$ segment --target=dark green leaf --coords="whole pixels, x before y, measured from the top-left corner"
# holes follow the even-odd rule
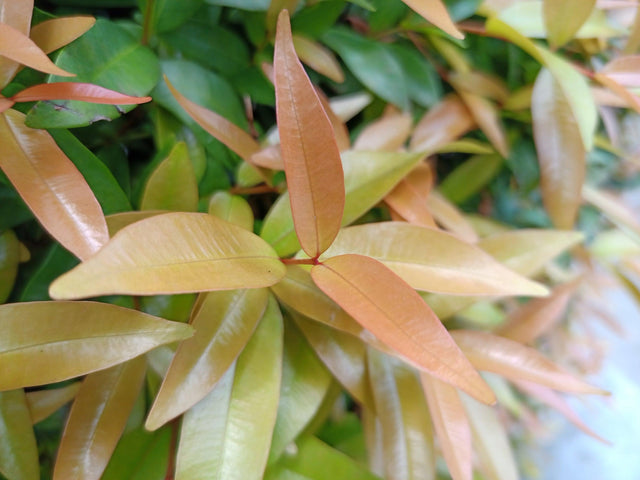
[[[160,33],[169,31],[178,27],[198,11],[204,0],[140,0],[140,10],[145,13],[148,6],[148,2],[152,2],[150,24],[151,31]]]
[[[127,433],[121,438],[103,475],[101,480],[164,480],[167,472],[167,466],[170,453],[169,449],[171,440],[171,426],[150,433],[141,428]]]
[[[399,43],[389,45],[390,50],[399,63],[403,71],[406,81],[406,86],[409,98],[418,104],[424,107],[431,107],[437,103],[442,97],[442,85],[436,71],[426,59],[414,49]]]

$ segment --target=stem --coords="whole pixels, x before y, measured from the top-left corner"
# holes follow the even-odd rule
[[[151,19],[153,11],[154,1],[156,0],[147,0],[144,13],[143,27],[143,31],[141,41],[141,45],[147,45],[149,41],[151,34]]]
[[[178,418],[177,418],[170,422],[171,428],[171,436],[168,461],[166,473],[165,480],[174,480],[175,461],[175,457],[177,448],[178,436]]]
[[[318,257],[313,258],[299,258],[301,259],[293,258],[280,258],[281,262],[286,265],[317,265],[321,263],[318,259]]]

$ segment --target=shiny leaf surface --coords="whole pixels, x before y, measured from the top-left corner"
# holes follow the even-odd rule
[[[31,419],[24,391],[20,389],[7,391],[0,391],[0,473],[10,480],[36,480],[40,478],[37,446],[35,436],[31,424]]]
[[[440,0],[403,0],[404,3],[421,15],[426,19],[453,37],[460,39],[464,38],[464,36],[455,25],[448,13],[444,3]]]
[[[401,148],[410,135],[412,124],[412,117],[407,113],[396,113],[381,117],[376,121],[366,126],[358,136],[353,146],[353,150],[386,151],[395,151]]]
[[[95,18],[88,16],[76,16],[72,17],[62,17],[43,21],[32,27],[29,36],[36,45],[46,53],[50,53],[66,45],[82,35],[92,27],[95,23]]]
[[[34,424],[40,422],[69,402],[75,397],[81,385],[81,382],[75,382],[66,386],[53,389],[45,389],[27,392],[27,400],[31,418]]]

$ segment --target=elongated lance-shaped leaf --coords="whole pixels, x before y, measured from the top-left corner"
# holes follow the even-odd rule
[[[381,223],[359,225],[343,229],[337,237],[333,245],[321,256],[319,260],[348,253],[363,255],[379,260],[415,289],[443,293],[465,295],[546,295],[549,291],[540,284],[531,281],[509,270],[480,249],[459,239],[451,234],[435,229],[399,222],[383,222]]]
[[[271,297],[265,314],[254,334],[241,355],[208,396],[186,413],[183,421],[177,458],[176,480],[257,480],[262,479],[271,441],[276,416],[282,374],[283,334],[282,318],[276,300]]]
[[[446,462],[453,480],[472,480],[472,464],[471,431],[468,419],[461,400],[455,388],[423,372],[421,376],[422,387],[426,396],[435,431]]]
[[[504,127],[500,121],[497,109],[489,100],[474,93],[464,91],[460,88],[458,92],[461,98],[468,108],[480,128],[490,141],[491,143],[502,156],[506,158],[509,154],[509,150]]]
[[[28,206],[47,231],[66,248],[81,259],[86,259],[99,250],[109,240],[105,219],[99,204],[84,178],[73,164],[64,154],[46,131],[32,129],[24,125],[25,115],[12,109],[0,114],[0,142],[4,151],[0,157],[0,166]]]
[[[124,479],[137,480],[161,480],[166,478],[169,458],[174,454],[171,447],[172,427],[166,427],[154,432],[147,432],[142,426],[131,431],[127,431],[121,438],[103,475],[101,480],[120,480]]]
[[[74,74],[66,71],[56,66],[38,46],[27,36],[15,28],[0,22],[0,55],[14,61],[45,73],[63,76],[74,76]]]
[[[464,38],[464,36],[457,27],[456,27],[448,13],[444,3],[440,0],[403,0],[404,3],[421,15],[426,19],[453,37],[460,39]]]
[[[557,47],[561,46],[572,39],[589,17],[596,3],[596,0],[543,0],[543,14],[548,40],[553,47]]]
[[[81,386],[81,382],[75,382],[60,388],[45,389],[27,392],[27,400],[32,421],[35,424],[43,420],[73,399]]]
[[[133,310],[105,303],[87,302],[28,302],[0,306],[0,328],[3,334],[0,340],[0,363],[2,370],[0,377],[0,391],[9,389],[53,383],[107,368],[135,357],[158,346],[187,338],[192,335],[193,329],[188,325],[168,321]]]
[[[412,119],[410,114],[406,113],[396,113],[382,117],[378,120],[366,126],[359,135],[353,146],[353,150],[378,151],[395,151],[401,148],[410,135],[412,127]]]
[[[316,257],[328,248],[337,234],[341,224],[345,202],[344,176],[338,148],[331,123],[312,85],[296,55],[292,40],[288,12],[284,10],[279,14],[275,45],[274,64],[277,120],[295,230],[302,247],[310,257]]]
[[[14,1],[4,1],[0,10],[0,23],[11,26],[28,37],[30,31],[34,1],[32,0],[16,0]],[[20,66],[18,63],[0,55],[0,89],[4,88],[14,76]]]
[[[427,204],[435,220],[444,228],[457,236],[463,240],[470,243],[474,243],[478,240],[478,236],[473,227],[461,211],[438,191],[432,191],[427,200]]]
[[[73,478],[81,478],[85,480],[99,480],[121,436],[143,382],[147,364],[145,356],[141,356],[124,363],[89,375],[85,378],[73,404],[58,451],[53,477],[54,480],[61,480]]]
[[[10,97],[13,101],[20,102],[27,102],[43,100],[56,100],[60,99],[79,100],[93,103],[104,104],[139,104],[151,101],[151,96],[139,97],[127,95],[96,85],[87,83],[71,82],[56,82],[35,85],[27,88]]]
[[[64,46],[79,37],[91,28],[95,23],[95,18],[88,16],[74,16],[72,17],[65,17],[55,18],[41,22],[31,28],[29,36],[36,45],[46,53],[50,53]]]
[[[274,284],[284,276],[285,268],[269,245],[251,232],[207,214],[181,212],[155,216],[135,223],[118,232],[108,244],[95,256],[58,278],[50,287],[51,298],[68,299],[118,293],[141,295],[187,293],[191,292],[265,287]]]
[[[338,62],[332,52],[319,43],[300,35],[293,34],[292,39],[296,53],[303,62],[318,72],[338,83],[344,82],[344,74]]]
[[[183,109],[206,131],[236,153],[247,162],[251,163],[251,156],[260,150],[260,146],[251,135],[239,127],[222,116],[191,101],[177,91],[165,75],[165,81],[170,91]]]
[[[36,480],[40,478],[38,455],[35,435],[31,423],[31,419],[24,391],[20,389],[6,391],[0,391],[0,473],[9,480]]]
[[[146,429],[154,430],[187,410],[207,395],[238,356],[249,340],[266,309],[269,296],[267,289],[248,289],[216,292],[210,292],[204,295],[190,323],[196,330],[196,334],[188,340],[180,344],[170,366],[146,421]]]
[[[429,307],[415,291],[399,277],[377,260],[360,255],[347,254],[331,258],[312,267],[311,274],[315,283],[330,297],[380,340],[412,364],[488,403],[495,402],[493,393],[461,352],[447,331]]]
[[[496,373],[506,378],[521,379],[537,383],[559,391],[575,393],[608,394],[604,390],[590,385],[571,374],[566,372],[536,350],[509,339],[484,332],[467,330],[456,330],[451,332],[452,337],[472,363],[477,369]]]

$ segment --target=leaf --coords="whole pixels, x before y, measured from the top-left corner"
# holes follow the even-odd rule
[[[630,207],[614,194],[585,185],[582,187],[582,197],[587,201],[603,212],[608,219],[626,233],[636,240],[640,237],[640,222],[636,211]]]
[[[312,68],[317,72],[327,77],[335,82],[340,83],[344,82],[344,74],[334,55],[330,51],[320,44],[301,35],[293,34],[292,39],[295,50],[300,60]]]
[[[285,268],[271,247],[255,235],[239,227],[206,214],[180,212],[155,216],[135,223],[118,232],[108,244],[93,257],[57,279],[50,287],[50,296],[59,299],[68,299],[120,293],[138,295],[185,293],[204,291],[262,287],[274,284],[285,274]]]
[[[4,390],[53,383],[107,368],[126,361],[161,345],[184,339],[192,335],[192,328],[181,323],[171,322],[133,310],[109,304],[90,302],[28,302],[0,306],[0,323],[3,333],[0,343],[0,362],[3,366],[3,373],[0,379],[0,390]],[[80,355],[83,361],[78,361]]]
[[[312,257],[316,257],[329,247],[340,228],[345,201],[344,179],[340,156],[331,124],[311,83],[297,57],[292,42],[288,13],[284,9],[279,16],[276,36],[274,60],[277,120],[294,224],[302,248]]]
[[[277,411],[282,371],[282,319],[275,300],[271,298],[265,315],[250,341],[235,364],[207,397],[186,413],[183,422],[177,459],[176,480],[220,479],[257,480],[262,478],[266,463]]]
[[[104,217],[98,203],[83,177],[58,147],[46,131],[34,130],[24,125],[25,115],[16,111],[10,110],[3,113],[0,119],[0,142],[3,146],[3,154],[0,158],[0,166],[36,217],[48,232],[65,247],[81,259],[88,258],[100,249],[108,240],[108,234]]]
[[[147,8],[147,2],[151,2],[149,14],[150,18],[145,20],[150,22],[149,28],[154,32],[161,32],[173,30],[179,26],[196,13],[203,3],[203,0],[184,0],[177,4],[170,0],[142,0],[140,8],[143,13]]]
[[[435,457],[432,426],[417,375],[407,367],[399,364],[383,354],[369,349],[368,360],[369,375],[382,435],[382,451],[385,467],[385,479],[394,480],[415,478],[426,479],[435,477]]]
[[[19,241],[15,234],[12,230],[7,230],[0,234],[0,304],[5,303],[12,291],[18,270],[18,265],[20,262]]]
[[[500,121],[499,114],[495,106],[489,100],[474,93],[466,92],[458,87],[458,94],[466,105],[480,128],[501,156],[505,158],[509,156],[509,148],[504,127]],[[452,80],[452,83],[455,87],[457,83]]]
[[[88,480],[100,479],[117,444],[142,386],[146,369],[146,358],[142,356],[105,370],[88,375],[83,381],[72,407],[58,451],[53,476],[53,480],[75,478],[80,478]]]
[[[37,45],[23,33],[11,26],[0,22],[0,55],[14,61],[39,71],[51,74],[68,77],[75,75],[55,65]]]
[[[419,191],[405,178],[386,196],[384,200],[391,210],[399,215],[408,222],[415,225],[437,228],[435,221],[428,208],[426,196]]]
[[[451,172],[442,182],[440,186],[440,192],[449,200],[454,203],[459,204],[464,202],[474,195],[480,192],[499,172],[503,162],[502,158],[497,155],[493,154],[491,155],[477,155],[470,158]]]
[[[398,222],[383,222],[359,225],[343,229],[332,246],[320,259],[346,254],[355,254],[367,256],[380,261],[415,289],[443,293],[463,295],[543,295],[548,293],[547,289],[541,285],[530,281],[512,272],[476,247],[460,240],[455,236],[439,230]]]
[[[489,403],[494,401],[493,394],[457,347],[439,320],[419,295],[400,278],[377,260],[360,255],[348,254],[331,258],[318,265],[312,267],[311,274],[314,281],[323,291],[379,339],[412,364],[451,384],[456,386]]]
[[[462,330],[450,331],[453,338],[475,368],[499,374],[509,379],[524,380],[531,381],[563,392],[601,394],[606,394],[607,392],[592,386],[565,372],[533,348],[527,347],[517,342],[481,331]]]
[[[361,131],[353,146],[353,150],[386,151],[395,151],[401,148],[409,136],[412,128],[412,119],[410,114],[406,113],[395,113],[384,116],[368,125]]]
[[[168,210],[194,212],[198,210],[198,186],[187,146],[184,142],[178,142],[171,150],[167,157],[156,167],[147,180],[140,204],[140,210]]]
[[[10,97],[14,102],[29,102],[43,100],[58,100],[63,99],[76,100],[100,104],[109,104],[113,105],[124,104],[139,104],[151,101],[151,97],[137,97],[126,95],[95,85],[87,83],[71,82],[56,82],[36,85],[27,88]]]
[[[0,10],[0,23],[11,26],[26,36],[29,34],[34,6],[33,0],[19,0],[10,2],[3,2],[3,6]],[[4,88],[10,81],[18,70],[19,64],[7,58],[0,55],[0,90]]]
[[[222,116],[191,101],[177,91],[165,75],[165,81],[170,91],[180,105],[193,119],[199,125],[211,135],[220,141],[246,161],[250,162],[252,155],[258,152],[260,148],[257,142],[244,130]]]
[[[248,202],[242,197],[238,195],[232,195],[225,191],[216,192],[210,199],[208,209],[209,215],[214,215],[226,221],[239,226],[249,231],[253,231],[254,219],[253,212]]]
[[[44,389],[35,391],[31,391],[26,394],[31,420],[35,424],[45,419],[58,410],[63,406],[71,401],[76,395],[81,385],[81,382],[74,382],[63,387],[52,389]]]
[[[10,480],[38,480],[40,477],[37,445],[36,440],[31,424],[31,419],[24,391],[20,389],[8,391],[0,391],[0,473]]]
[[[461,400],[455,388],[425,373],[421,373],[422,386],[425,393],[436,434],[451,476],[453,480],[472,480],[472,466],[471,429]]]
[[[546,208],[555,226],[562,229],[571,229],[576,219],[581,200],[581,191],[586,175],[586,153],[577,124],[568,101],[559,85],[548,70],[543,69],[537,77],[532,96],[532,111],[534,136],[540,167],[542,197]]]
[[[553,47],[558,47],[563,45],[574,37],[591,14],[596,4],[596,0],[560,0],[543,0],[543,13],[545,25],[549,42]]]
[[[435,220],[443,227],[463,240],[470,243],[474,243],[479,239],[473,227],[468,220],[457,207],[448,200],[437,191],[432,191],[427,200],[427,204]]]
[[[206,293],[195,311],[189,324],[197,331],[195,335],[179,345],[144,425],[149,430],[154,430],[186,411],[206,396],[214,387],[245,347],[267,307],[268,289],[249,289]]]
[[[171,428],[167,427],[152,433],[147,432],[141,428],[124,434],[119,442],[103,475],[102,480],[120,480],[124,479],[131,480],[165,480],[167,472],[169,456],[174,454],[170,450],[172,433]]]
[[[463,39],[464,35],[460,32],[451,19],[444,4],[441,0],[403,0],[403,2],[433,24],[455,38],[459,39]]]
[[[424,107],[432,107],[441,100],[443,93],[442,83],[438,74],[430,61],[425,58],[413,45],[395,42],[387,45],[402,70],[405,80],[408,97],[417,104]]]
[[[32,27],[29,36],[36,45],[46,53],[50,53],[70,43],[81,36],[95,24],[96,20],[90,16],[74,16],[72,17],[63,17],[46,20]]]

